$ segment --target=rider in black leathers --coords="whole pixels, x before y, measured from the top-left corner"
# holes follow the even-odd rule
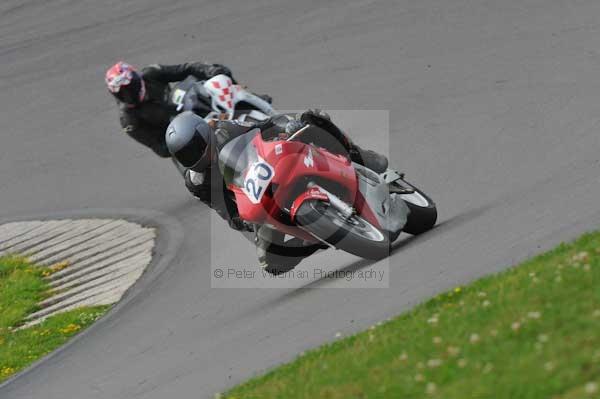
[[[123,62],[119,62],[107,70],[105,80],[110,93],[116,98],[119,109],[120,123],[125,133],[135,140],[153,150],[158,156],[166,158],[171,156],[166,146],[164,133],[172,118],[178,113],[174,105],[169,101],[170,93],[169,83],[181,81],[189,76],[193,76],[200,80],[205,80],[220,74],[225,74],[233,79],[231,70],[224,65],[216,64],[206,64],[197,62],[174,65],[160,65],[156,64],[143,68],[140,73],[130,65]]]

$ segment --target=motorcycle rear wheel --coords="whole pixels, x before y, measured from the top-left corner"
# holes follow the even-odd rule
[[[390,241],[388,235],[370,223],[359,215],[353,215],[347,218],[340,212],[326,202],[317,200],[306,201],[300,206],[296,215],[297,223],[317,238],[349,253],[363,258],[377,260],[388,256],[390,251]]]

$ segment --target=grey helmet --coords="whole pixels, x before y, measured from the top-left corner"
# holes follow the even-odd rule
[[[211,146],[212,130],[204,119],[190,111],[185,111],[175,117],[171,122],[167,128],[165,138],[168,150],[173,157],[185,167],[200,173],[205,171],[210,165],[211,161]]]

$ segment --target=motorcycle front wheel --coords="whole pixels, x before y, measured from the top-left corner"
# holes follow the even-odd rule
[[[390,243],[388,235],[357,214],[347,217],[325,201],[311,200],[303,203],[299,208],[296,215],[297,224],[320,240],[359,257],[377,260],[388,256],[390,251]]]
[[[404,183],[412,188],[415,192],[408,194],[400,194],[400,196],[409,208],[410,212],[407,218],[407,222],[401,231],[413,235],[418,235],[430,230],[434,227],[437,220],[437,211],[436,204],[426,194],[410,183],[403,180]]]

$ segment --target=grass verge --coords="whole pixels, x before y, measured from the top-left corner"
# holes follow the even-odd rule
[[[573,243],[561,245],[555,249],[499,274],[481,279],[471,284],[437,296],[409,312],[369,330],[310,351],[290,363],[232,389],[223,396],[230,399],[255,398],[424,398],[553,398],[557,399],[600,398],[600,232],[585,235]]]
[[[39,309],[37,304],[47,297],[50,288],[43,277],[54,272],[60,268],[43,268],[34,265],[22,258],[11,256],[0,257],[0,382],[26,367],[41,357],[49,353],[66,342],[71,337],[87,327],[106,312],[108,306],[88,307],[82,308],[54,316],[40,324],[26,329],[17,330],[16,327],[22,324],[27,316]]]

